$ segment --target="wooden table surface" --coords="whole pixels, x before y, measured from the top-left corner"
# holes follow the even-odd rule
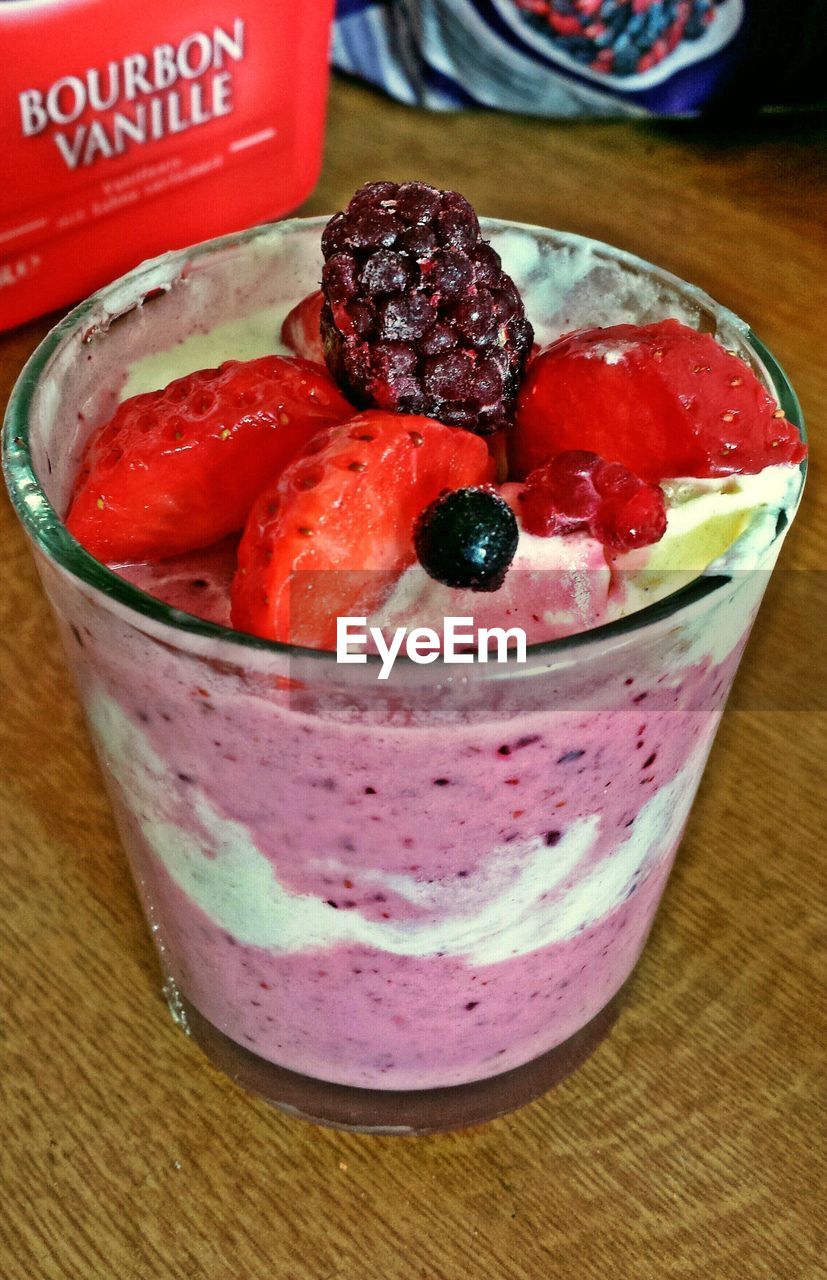
[[[523,1111],[473,1131],[418,1140],[353,1136],[311,1127],[269,1109],[222,1078],[171,1022],[159,994],[159,972],[25,542],[6,503],[0,512],[2,538],[0,976],[2,990],[0,1188],[0,1276],[5,1280],[184,1280],[511,1280],[809,1279],[825,1275],[825,944],[823,846],[827,784],[823,612],[815,614],[827,529],[823,457],[827,418],[826,131],[813,121],[772,122],[730,134],[634,123],[550,123],[495,115],[428,116],[391,103],[354,84],[334,85],[324,172],[304,213],[338,209],[362,180],[417,178],[460,189],[486,214],[566,228],[614,242],[695,281],[752,322],[788,371],[806,408],[814,454],[805,504],[785,547],[780,585],[771,589],[709,765],[678,864],[617,1029],[577,1076]],[[0,340],[0,400],[50,323],[44,319]]]

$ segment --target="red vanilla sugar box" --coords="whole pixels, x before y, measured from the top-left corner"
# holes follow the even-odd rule
[[[297,207],[313,187],[320,165],[328,76],[328,49],[333,0],[75,0],[0,0],[0,41],[4,68],[0,99],[0,135],[5,179],[0,185],[0,330],[71,302],[152,255],[280,216]]]

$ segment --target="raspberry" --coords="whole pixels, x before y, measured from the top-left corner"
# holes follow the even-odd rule
[[[428,575],[451,588],[468,588],[478,591],[494,591],[500,588],[517,549],[519,534],[517,522],[510,507],[494,488],[486,486],[473,486],[443,493],[422,512],[415,525],[414,538],[418,559]]]
[[[532,472],[519,496],[523,526],[527,532],[541,536],[586,531],[612,550],[625,551],[649,545],[660,540],[666,529],[666,506],[663,492],[658,485],[646,483],[620,463],[608,462],[593,453],[581,450],[571,450],[559,454],[550,462]]]
[[[415,182],[399,184],[379,181],[359,188],[345,211],[333,215],[321,238],[324,257],[321,329],[328,367],[341,388],[356,405],[429,416],[485,436],[512,423],[518,386],[534,337],[514,282],[503,271],[498,253],[482,238],[476,214],[463,196]]]

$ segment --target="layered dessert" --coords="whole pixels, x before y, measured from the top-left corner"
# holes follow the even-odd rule
[[[764,583],[800,494],[805,449],[740,329],[700,332],[703,310],[690,290],[655,296],[651,280],[624,265],[607,291],[604,266],[582,241],[548,253],[540,232],[500,225],[488,240],[466,200],[417,183],[368,185],[324,227],[292,298],[255,308],[240,289],[231,319],[173,315],[171,342],[139,340],[104,399],[80,423],[65,502],[67,528],[91,554],[140,591],[109,608],[87,590],[63,595],[57,608],[115,808],[180,1015],[232,1070],[274,1100],[331,1121],[352,1122],[355,1113],[303,1102],[298,1081],[329,1084],[373,1099],[359,1123],[393,1128],[393,1097],[510,1079],[584,1036],[629,977],[648,933]],[[400,661],[386,690],[372,669],[336,663],[337,617],[356,617],[381,631],[441,625],[454,614],[486,627],[520,627],[528,638],[529,661],[453,668]],[[515,1092],[520,1101],[562,1074],[558,1068]],[[409,1125],[430,1128],[424,1111]]]

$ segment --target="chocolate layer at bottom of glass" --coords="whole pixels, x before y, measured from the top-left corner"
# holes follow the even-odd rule
[[[566,1041],[518,1068],[467,1084],[422,1090],[377,1090],[345,1086],[296,1073],[258,1056],[226,1036],[177,992],[171,1008],[176,1022],[185,1027],[216,1068],[244,1088],[284,1112],[320,1125],[348,1131],[411,1136],[455,1130],[480,1124],[513,1111],[542,1096],[580,1067],[595,1051],[615,1023],[625,987],[620,990],[594,1018]]]

